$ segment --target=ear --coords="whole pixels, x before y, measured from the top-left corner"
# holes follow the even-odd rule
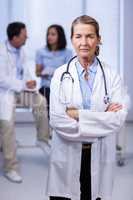
[[[101,45],[102,44],[101,40],[101,36],[99,36],[98,41],[98,45]]]
[[[12,40],[15,42],[18,41],[18,36],[13,36]]]

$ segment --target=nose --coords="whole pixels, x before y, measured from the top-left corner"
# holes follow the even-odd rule
[[[29,38],[26,34],[25,39],[26,40]]]
[[[86,45],[87,44],[87,40],[86,37],[82,37],[81,43],[82,45]]]

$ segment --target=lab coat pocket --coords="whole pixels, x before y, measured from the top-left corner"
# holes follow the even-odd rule
[[[115,162],[116,156],[115,151],[116,151],[115,147],[116,149],[116,134],[114,133],[109,135],[107,136],[109,137],[104,137],[101,142],[101,152],[102,158],[101,156],[101,161],[105,163]]]
[[[53,134],[52,149],[51,156],[51,160],[54,164],[54,162],[57,163],[61,162],[62,163],[64,162],[65,163],[67,162],[67,158],[68,146],[66,141],[58,135],[55,133]]]

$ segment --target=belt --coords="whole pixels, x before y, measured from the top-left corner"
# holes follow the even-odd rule
[[[82,149],[91,149],[91,144],[87,143],[83,143],[82,145]]]
[[[22,92],[27,93],[37,93],[37,91],[35,90],[25,90]]]

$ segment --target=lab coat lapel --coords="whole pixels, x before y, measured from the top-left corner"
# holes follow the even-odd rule
[[[82,96],[81,92],[80,85],[78,77],[78,75],[75,62],[77,61],[73,61],[70,66],[69,71],[71,74],[74,80],[73,93],[73,105],[78,108],[82,108]]]
[[[94,94],[99,87],[101,87],[101,80],[102,72],[99,64],[98,63],[97,69],[97,73],[96,74],[94,83],[92,93]]]
[[[103,111],[105,109],[106,105],[105,105],[103,100],[105,95],[104,82],[103,75],[99,64],[98,63],[97,70],[97,71],[93,87],[91,101],[91,110],[93,111],[97,110],[98,111]],[[103,66],[103,63],[102,64]]]
[[[5,45],[6,53],[8,64],[8,65],[11,69],[12,72],[12,68],[16,68],[15,61],[15,56],[13,56],[10,49],[9,48],[8,44],[6,42]],[[10,70],[10,69],[9,68],[9,70]]]

